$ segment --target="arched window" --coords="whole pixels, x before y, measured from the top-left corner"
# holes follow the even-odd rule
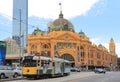
[[[36,45],[32,45],[31,49],[36,49],[38,47]]]
[[[34,54],[37,53],[37,46],[33,44],[31,47],[31,54],[34,53]]]
[[[83,46],[80,47],[81,57],[85,57],[84,49]]]
[[[69,29],[68,30],[68,25],[66,24],[64,24],[64,30],[68,31]]]
[[[43,46],[44,50],[45,48],[49,48],[47,44],[44,44]]]

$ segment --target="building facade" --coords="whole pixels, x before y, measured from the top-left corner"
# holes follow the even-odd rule
[[[101,44],[100,44],[97,46],[96,44],[92,44],[92,43],[89,39],[85,34],[85,33],[81,31],[81,32],[78,33],[74,31],[74,27],[71,22],[64,18],[62,12],[60,12],[59,17],[59,18],[54,21],[50,23],[49,24],[49,28],[48,26],[49,31],[45,33],[41,33],[43,32],[39,29],[35,29],[33,33],[28,35],[28,46],[27,48],[28,54],[37,54],[50,57],[58,57],[66,59],[70,61],[72,67],[77,66],[79,66],[84,69],[84,68],[88,70],[89,69],[93,69],[96,67],[113,67],[117,66],[117,56],[115,52],[115,44],[113,39],[111,39],[109,45],[110,49],[109,51]]]
[[[16,41],[10,38],[7,38],[3,41],[5,41],[7,45],[6,48],[6,59],[5,57],[6,61],[6,64],[12,65],[14,63],[19,63],[20,58],[22,57],[22,50],[18,44],[17,45]]]
[[[20,47],[21,46],[26,47],[27,43],[28,28],[28,0],[13,0],[13,34],[12,38],[17,42],[17,45],[18,43]]]

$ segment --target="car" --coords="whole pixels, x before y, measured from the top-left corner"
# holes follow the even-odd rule
[[[13,69],[14,73],[15,71],[16,77],[18,76],[21,76],[22,74],[22,67],[17,67]]]
[[[0,79],[3,79],[7,77],[11,77],[11,76],[15,78],[16,77],[17,77],[15,72],[13,70],[11,66],[0,66]]]
[[[104,73],[105,75],[106,71],[106,70],[101,68],[97,68],[93,71],[96,73]]]
[[[72,71],[70,72],[80,72],[81,71],[80,68],[74,67],[73,66],[70,70]]]

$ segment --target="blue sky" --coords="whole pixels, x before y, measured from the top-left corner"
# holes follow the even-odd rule
[[[75,31],[78,32],[82,30],[90,39],[93,43],[97,44],[97,45],[101,43],[102,44],[107,48],[109,47],[109,42],[111,38],[113,38],[116,44],[116,52],[120,58],[120,37],[119,30],[118,30],[120,26],[120,4],[119,6],[120,0],[29,0],[29,7],[28,11],[29,17],[29,33],[31,33],[35,28],[32,27],[38,27],[42,30],[47,30],[47,26],[48,22],[53,21],[58,18],[59,13],[60,9],[59,2],[63,3],[62,4],[62,9],[64,16],[64,18],[68,19],[74,26]],[[12,1],[14,0],[0,0],[0,40],[2,40],[8,37],[11,37],[12,35]]]

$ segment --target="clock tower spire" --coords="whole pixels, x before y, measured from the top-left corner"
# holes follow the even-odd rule
[[[109,50],[111,55],[115,55],[116,54],[115,51],[115,44],[113,38],[111,38],[109,45]]]

